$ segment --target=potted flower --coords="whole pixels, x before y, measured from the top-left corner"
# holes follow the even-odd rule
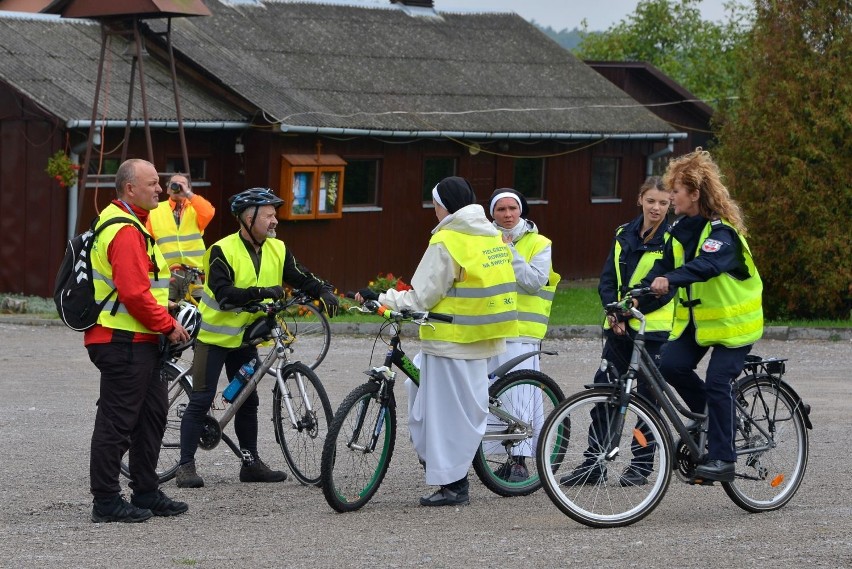
[[[48,159],[48,164],[46,170],[47,173],[58,182],[61,188],[72,186],[76,183],[80,166],[72,162],[68,155],[64,151],[60,150]]]

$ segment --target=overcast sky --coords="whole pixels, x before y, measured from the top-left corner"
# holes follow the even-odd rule
[[[557,30],[579,28],[582,19],[586,18],[590,30],[602,31],[634,12],[638,1],[634,0],[434,0],[435,8],[439,11],[473,11],[514,11],[527,20],[534,20],[542,26],[549,26]],[[723,0],[703,0],[699,6],[705,20],[717,21],[724,17]]]

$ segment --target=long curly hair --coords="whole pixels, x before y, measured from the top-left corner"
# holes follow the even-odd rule
[[[709,152],[699,147],[694,151],[681,156],[669,162],[667,169],[663,176],[663,183],[670,190],[675,182],[679,182],[691,192],[695,190],[699,190],[699,211],[702,216],[708,219],[724,219],[743,235],[747,233],[741,209],[721,180],[722,176],[718,166],[713,160]]]

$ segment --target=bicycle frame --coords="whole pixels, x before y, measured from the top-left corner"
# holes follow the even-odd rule
[[[641,372],[647,380],[648,386],[660,408],[680,436],[681,440],[686,446],[693,461],[698,464],[703,457],[707,434],[703,428],[697,440],[692,437],[681,416],[703,423],[707,417],[707,413],[697,413],[693,412],[680,403],[674,391],[665,380],[645,348],[645,316],[630,304],[628,310],[641,324],[635,337],[633,350],[627,372],[619,380],[615,388],[619,390],[619,408],[618,423],[613,431],[613,440],[609,442],[607,456],[614,456],[619,450],[624,417],[630,397],[643,397],[637,393],[633,393],[633,386]],[[736,418],[745,420],[749,426],[764,436],[769,443],[761,447],[749,447],[745,449],[736,449],[736,455],[752,454],[774,448],[775,444],[770,430],[774,430],[774,420],[769,426],[769,431],[753,420],[747,410],[735,395],[734,400]],[[779,374],[773,374],[767,370],[766,374],[776,386],[781,387],[783,371]],[[803,408],[803,414],[808,425],[809,409]],[[767,406],[761,395],[760,400],[769,415]],[[614,372],[614,365],[608,361],[609,370]],[[799,398],[797,407],[804,404]],[[755,361],[751,366],[758,365]]]
[[[393,364],[419,387],[420,371],[402,349],[399,323],[390,322],[394,332],[390,340],[390,348],[387,352],[382,366],[372,368],[365,373],[374,381],[380,383],[379,397],[381,402],[382,410],[377,419],[369,447],[359,447],[351,442],[357,439],[364,426],[364,409],[359,410],[356,426],[353,430],[353,438],[346,444],[350,449],[366,452],[374,452],[383,425],[384,411],[392,394],[396,378],[396,372],[392,370]],[[489,412],[509,424],[515,426],[512,433],[499,432],[491,434],[487,433],[483,436],[482,441],[522,441],[532,436],[534,429],[532,425],[517,418],[503,409],[499,399],[489,397]],[[540,350],[519,356],[499,367],[492,375],[497,378],[501,377],[521,362],[539,353],[554,354],[556,353]]]
[[[267,373],[276,378],[276,382],[282,393],[287,395],[284,399],[293,428],[300,428],[299,422],[294,421],[295,414],[291,402],[292,398],[286,384],[283,379],[283,373],[291,364],[288,359],[285,341],[293,336],[283,330],[275,317],[277,304],[267,312],[265,317],[270,327],[272,339],[274,343],[274,349],[270,350],[250,379],[235,399],[218,420],[221,430],[227,425],[247,398],[255,391],[258,384]],[[310,412],[314,411],[306,392],[303,378],[297,375],[297,383],[301,397]],[[276,366],[279,361],[285,363]],[[284,307],[290,305],[285,303]]]

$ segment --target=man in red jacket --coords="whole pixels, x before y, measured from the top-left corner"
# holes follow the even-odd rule
[[[92,251],[96,301],[105,298],[114,285],[118,293],[101,313],[95,326],[85,332],[84,340],[90,359],[100,371],[100,394],[91,444],[90,467],[90,484],[93,497],[92,522],[142,522],[153,516],[172,516],[188,511],[187,504],[171,500],[160,490],[156,470],[167,414],[167,386],[160,378],[160,338],[164,335],[169,342],[187,341],[190,335],[167,311],[169,274],[166,262],[144,227],[149,211],[158,206],[157,194],[161,192],[158,173],[152,163],[132,158],[121,165],[116,175],[116,199],[100,213],[98,224],[115,217],[128,218],[128,223],[116,223],[105,228],[96,238]],[[128,451],[133,494],[129,503],[121,496],[119,479],[121,458]]]

